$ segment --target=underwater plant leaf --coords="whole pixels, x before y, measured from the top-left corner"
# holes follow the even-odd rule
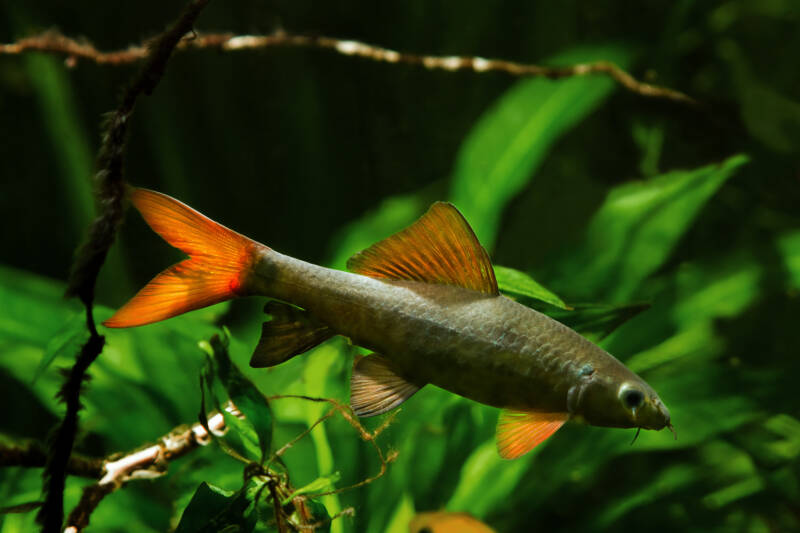
[[[198,487],[188,505],[184,510],[175,533],[209,533],[221,531],[227,531],[239,533],[245,533],[255,530],[258,518],[255,508],[254,498],[258,493],[257,489],[263,483],[252,481],[238,492],[228,491],[210,484],[203,482]]]
[[[85,324],[85,317],[82,313],[78,313],[69,320],[64,325],[48,342],[39,364],[33,377],[33,384],[43,374],[56,358],[63,356],[74,356],[89,337]]]
[[[503,293],[531,298],[544,302],[565,310],[572,309],[560,297],[540,284],[529,275],[523,272],[505,266],[494,265],[494,270],[499,289]]]
[[[644,278],[651,274],[665,261],[680,238],[687,230],[708,199],[750,159],[744,155],[736,155],[722,162],[690,170],[673,171],[642,182],[627,183],[613,189],[591,220],[581,244],[572,250],[566,259],[550,267],[557,275],[559,286],[568,287],[572,298],[603,298],[612,302],[628,299]]]
[[[534,78],[518,82],[492,105],[479,120],[463,143],[456,160],[449,200],[456,205],[471,225],[483,246],[491,250],[496,239],[501,216],[506,204],[525,187],[543,161],[554,142],[598,107],[615,88],[614,82],[604,77],[572,77],[554,81],[541,78]],[[623,47],[595,45],[590,48],[575,48],[548,60],[547,64],[572,64],[600,60],[608,60],[624,67],[629,63],[630,55]]]
[[[778,247],[783,257],[786,270],[789,274],[789,282],[794,289],[800,289],[800,231],[795,231],[781,235],[778,239]]]
[[[575,304],[571,311],[563,311],[555,310],[546,312],[548,315],[575,330],[593,342],[599,342],[623,324],[651,306],[647,303],[631,303],[618,305],[588,304]]]
[[[282,500],[281,505],[286,505],[296,496],[318,492],[332,489],[341,478],[341,474],[339,472],[335,472],[329,476],[321,476],[307,484],[295,490],[289,495]]]
[[[229,429],[230,436],[226,434],[223,438],[229,440],[239,437],[249,459],[254,461],[263,462],[271,448],[273,428],[273,417],[268,401],[255,386],[231,361],[228,351],[230,333],[225,329],[223,336],[217,335],[212,336],[209,342],[200,344],[211,357],[211,369],[215,377],[226,391],[229,399],[242,414],[243,419],[229,413],[218,403],[214,406],[222,412]],[[213,396],[213,387],[208,388]]]

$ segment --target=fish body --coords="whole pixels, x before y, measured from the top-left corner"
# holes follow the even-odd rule
[[[431,384],[476,401],[503,409],[498,426],[498,448],[502,457],[513,458],[522,455],[555,432],[570,417],[593,425],[655,429],[671,427],[669,413],[653,389],[614,357],[564,325],[499,293],[488,256],[459,212],[451,204],[437,203],[418,223],[356,255],[347,266],[354,272],[333,270],[289,257],[218,225],[178,201],[155,192],[138,189],[132,194],[134,203],[150,225],[170,243],[188,253],[191,258],[161,273],[105,324],[111,327],[142,325],[228,298],[246,295],[262,295],[275,299],[264,309],[273,319],[266,323],[250,365],[272,367],[338,334],[376,353],[357,361],[351,381],[351,404],[357,415],[368,416],[383,413],[401,404],[423,386]]]

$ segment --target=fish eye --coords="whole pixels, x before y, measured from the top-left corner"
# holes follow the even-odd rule
[[[644,399],[644,394],[640,391],[636,389],[626,389],[622,394],[622,400],[626,407],[630,409],[635,409],[639,407],[643,403]]]

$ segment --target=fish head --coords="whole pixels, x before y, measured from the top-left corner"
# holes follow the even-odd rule
[[[579,399],[575,408],[575,414],[591,425],[611,427],[636,428],[659,430],[665,427],[672,429],[669,411],[655,391],[643,380],[631,372],[626,372],[624,376],[594,374],[583,383],[578,393]]]

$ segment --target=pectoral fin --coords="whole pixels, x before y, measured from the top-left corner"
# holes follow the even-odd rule
[[[498,422],[496,435],[498,452],[503,459],[515,459],[529,452],[539,444],[548,438],[560,428],[568,418],[568,413],[548,413],[528,411],[520,411],[502,410]]]
[[[276,301],[270,301],[265,305],[264,312],[272,317],[270,321],[264,323],[262,327],[262,335],[250,361],[250,367],[265,367],[274,366],[283,362],[314,347],[335,335],[333,331],[304,310]]]
[[[351,380],[351,396],[350,405],[357,416],[366,417],[382,414],[398,406],[421,388],[400,376],[390,361],[382,356],[374,354],[362,358],[357,361],[353,369]]]

